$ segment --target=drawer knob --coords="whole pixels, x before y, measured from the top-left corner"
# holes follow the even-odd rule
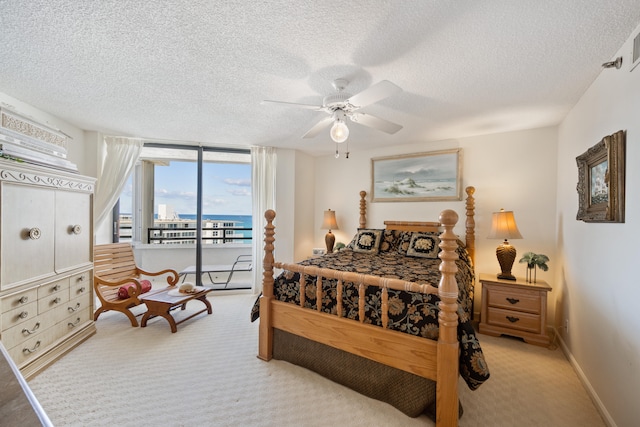
[[[22,332],[23,335],[30,335],[36,333],[40,326],[40,324],[38,321],[34,326],[34,328],[30,330],[26,328],[23,329]]]
[[[25,348],[23,348],[23,353],[25,353],[30,354],[35,352],[40,346],[41,342],[39,341],[37,341],[35,345],[31,349]]]
[[[512,323],[514,323],[520,320],[519,318],[511,316],[507,316],[506,318]]]
[[[51,288],[51,292],[56,292],[60,290],[61,288],[62,287],[59,284],[55,285],[55,286]]]
[[[82,287],[78,289],[77,292],[78,293],[83,293],[87,290],[86,289],[85,287]]]
[[[73,234],[77,235],[81,234],[82,228],[80,225],[74,225],[70,227]]]
[[[51,302],[51,304],[59,304],[61,302],[61,298],[58,297],[54,299]]]
[[[29,315],[27,311],[24,311],[19,314],[18,313],[18,318],[23,319],[27,318]]]
[[[36,240],[40,238],[41,236],[41,231],[39,228],[35,227],[33,228],[31,228],[28,232],[28,237],[32,240]]]
[[[506,298],[507,301],[512,304],[516,304],[521,300],[514,298]]]
[[[18,301],[18,303],[22,304],[26,304],[27,303],[29,298],[27,297],[29,296],[22,296]]]

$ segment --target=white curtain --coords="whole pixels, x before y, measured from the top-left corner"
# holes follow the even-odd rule
[[[277,159],[275,147],[251,147],[252,174],[252,206],[253,250],[254,269],[253,270],[253,284],[252,289],[256,295],[262,291],[264,247],[264,228],[266,225],[264,214],[267,209],[275,209],[276,191],[276,163]]]
[[[95,193],[94,202],[94,218],[96,227],[107,218],[110,212],[118,199],[129,176],[139,157],[143,147],[143,141],[139,139],[119,137],[104,137],[104,160],[102,164],[102,169],[98,176]]]

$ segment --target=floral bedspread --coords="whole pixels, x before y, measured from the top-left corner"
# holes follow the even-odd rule
[[[338,252],[300,262],[300,264],[400,279],[421,283],[428,283],[436,287],[440,279],[439,260],[404,255],[396,250],[381,251],[377,254],[359,253],[348,247]],[[470,389],[474,390],[489,378],[489,371],[477,337],[470,321],[472,310],[474,276],[473,269],[466,250],[459,247],[456,278],[459,287],[458,310],[459,317],[458,334],[460,345],[460,372]],[[389,329],[437,340],[438,336],[438,296],[412,292],[389,290]],[[299,287],[299,274],[285,271],[276,278],[274,286],[274,299],[300,304]],[[365,323],[381,326],[381,289],[374,287],[367,287],[365,298]],[[356,285],[344,283],[342,307],[344,317],[359,321],[358,290]],[[323,289],[321,305],[321,311],[335,314],[337,309],[336,294],[336,281],[324,278],[322,282]],[[305,289],[305,307],[315,310],[317,306],[316,289],[316,277],[309,277]],[[257,319],[259,315],[259,297],[252,309],[251,320]]]

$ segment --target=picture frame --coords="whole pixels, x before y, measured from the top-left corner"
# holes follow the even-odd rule
[[[586,222],[605,222],[624,223],[625,205],[625,154],[626,134],[621,130],[613,134],[606,136],[598,143],[576,158],[578,169],[578,181],[577,188],[579,205],[576,219]]]
[[[410,202],[462,200],[462,148],[455,149],[372,158],[371,170],[372,202]]]

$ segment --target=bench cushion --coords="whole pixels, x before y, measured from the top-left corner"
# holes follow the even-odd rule
[[[122,300],[129,298],[129,288],[134,287],[135,289],[135,283],[129,283],[120,287],[118,291],[118,298]],[[144,279],[139,281],[141,285],[142,289],[142,293],[146,293],[146,292],[150,291],[152,286],[149,280]]]

